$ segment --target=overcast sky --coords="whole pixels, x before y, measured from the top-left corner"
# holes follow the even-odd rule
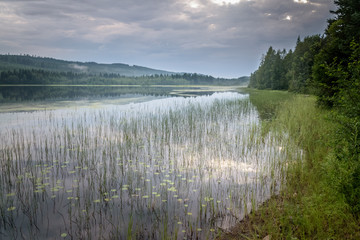
[[[335,10],[333,0],[0,0],[0,53],[25,54],[79,61],[93,61],[103,63],[123,63],[179,72],[194,72],[223,77],[237,77],[247,75],[256,70],[262,56],[270,45],[276,48],[293,48],[298,35],[302,37],[314,34],[322,34],[327,24],[326,20],[332,17],[328,10]]]

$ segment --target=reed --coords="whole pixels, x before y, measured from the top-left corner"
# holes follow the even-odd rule
[[[209,96],[186,98],[171,98],[136,104],[114,106],[101,109],[56,110],[52,111],[14,114],[15,127],[1,128],[0,161],[1,171],[0,182],[2,222],[0,232],[6,238],[21,234],[26,238],[58,237],[62,233],[73,238],[104,237],[135,238],[139,236],[156,239],[176,237],[181,238],[214,238],[223,229],[232,226],[247,213],[278,192],[284,180],[283,168],[289,155],[301,157],[301,151],[296,148],[281,151],[288,142],[288,138],[278,138],[271,132],[264,134],[259,115],[247,96],[236,93],[219,93]],[[26,118],[26,125],[21,125]],[[46,223],[48,218],[51,224]]]

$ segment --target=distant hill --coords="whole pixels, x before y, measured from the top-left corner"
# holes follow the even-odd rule
[[[249,83],[250,79],[250,77],[248,76],[242,76],[244,77],[240,77],[239,76],[238,81],[240,85],[240,86],[245,87],[247,87]]]
[[[133,77],[154,75],[158,74],[167,75],[175,74],[174,72],[170,72],[166,71],[153,69],[136,65],[132,66],[122,63],[104,64],[92,62],[80,62],[60,60],[51,58],[30,56],[31,55],[0,55],[0,71],[12,70],[19,69],[36,69],[49,71],[64,72],[95,74],[105,73],[110,74],[117,74],[122,76]]]
[[[91,84],[100,85],[185,85],[189,84],[200,85],[228,85],[247,86],[249,82],[249,77],[242,77],[229,79],[223,78],[218,78],[208,75],[193,73],[178,73],[153,69],[136,65],[132,66],[123,63],[103,64],[92,62],[80,62],[60,60],[51,58],[30,56],[31,55],[0,55],[0,84],[40,84],[44,85],[53,84],[59,84],[72,85],[76,84],[87,85]]]

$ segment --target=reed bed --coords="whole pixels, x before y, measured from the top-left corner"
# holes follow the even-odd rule
[[[5,113],[0,117],[9,119],[9,124],[0,127],[0,210],[1,214],[0,235],[2,239],[35,239],[39,238],[72,239],[213,239],[224,229],[231,227],[246,214],[277,192],[284,179],[283,172],[287,165],[286,160],[289,154],[302,154],[299,150],[285,148],[286,133],[281,138],[270,132],[264,136],[261,132],[261,126],[258,113],[249,101],[248,96],[235,93],[216,93],[210,96],[183,98],[169,98],[134,104],[108,106],[101,109],[91,109],[83,108],[68,110],[41,111],[29,113]]]

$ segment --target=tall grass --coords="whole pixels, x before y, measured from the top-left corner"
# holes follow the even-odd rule
[[[344,197],[334,185],[333,178],[341,178],[342,173],[334,170],[336,163],[332,150],[334,135],[337,128],[336,124],[328,119],[329,111],[316,107],[316,100],[313,96],[295,95],[291,97],[285,97],[276,104],[274,116],[267,125],[267,131],[277,132],[279,138],[289,135],[289,141],[286,148],[292,148],[298,145],[304,152],[302,161],[295,156],[289,156],[287,170],[285,171],[286,179],[278,196],[271,199],[255,213],[250,216],[234,229],[232,233],[225,236],[225,238],[244,239],[261,239],[269,235],[273,239],[359,239],[359,221],[351,213],[349,207],[346,203]],[[268,105],[271,98],[279,93],[270,91],[256,91],[257,105]]]
[[[143,103],[97,109],[60,110],[43,112],[3,114],[13,120],[10,125],[0,127],[0,204],[1,217],[0,232],[3,239],[30,238],[58,238],[63,236],[76,239],[103,238],[115,239],[124,238],[166,239],[175,237],[191,239],[214,238],[222,229],[230,226],[279,190],[284,178],[282,174],[283,161],[288,154],[299,155],[295,147],[293,152],[283,151],[285,139],[278,138],[272,133],[261,135],[261,126],[258,113],[247,97],[236,93],[225,93],[193,98],[170,98]]]

